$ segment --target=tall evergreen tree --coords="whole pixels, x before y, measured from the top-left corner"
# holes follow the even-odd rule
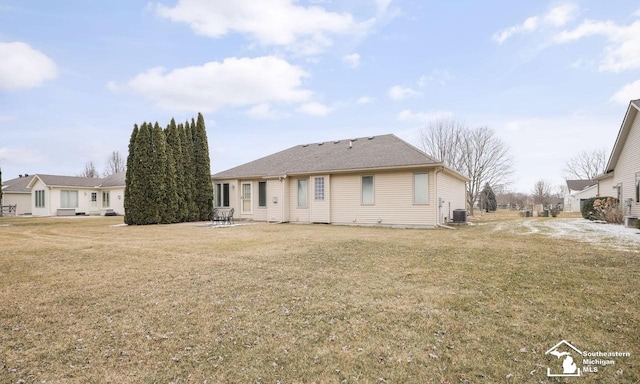
[[[166,205],[167,201],[172,199],[168,196],[167,185],[167,180],[166,176],[167,170],[166,140],[164,132],[156,121],[151,131],[151,146],[152,160],[150,166],[152,176],[150,180],[151,188],[148,193],[149,195],[149,203],[153,205],[155,223],[167,223],[171,222],[171,213]]]
[[[178,205],[176,219],[180,222],[188,221],[188,209],[185,182],[185,166],[183,158],[182,140],[182,136],[173,118],[172,119],[166,130],[167,148],[167,155],[172,154],[175,167],[175,179],[176,191],[178,199],[177,203]]]
[[[135,159],[135,141],[139,129],[136,123],[134,126],[130,139],[128,150],[127,163],[125,181],[124,203],[125,215],[124,220],[126,224],[136,224],[137,203],[138,204],[132,196],[136,195],[131,192],[135,190],[136,186],[134,179],[134,173],[137,165]]]
[[[196,193],[195,198],[199,213],[199,220],[204,221],[213,219],[213,187],[211,178],[210,161],[206,129],[204,119],[201,113],[198,113],[197,122],[193,130],[194,144],[195,180]]]
[[[182,131],[183,135],[183,159],[185,167],[185,183],[188,211],[188,221],[196,221],[199,217],[198,207],[196,201],[196,189],[194,150],[193,136],[191,126],[188,120],[187,120]]]
[[[153,224],[161,222],[156,204],[158,201],[158,192],[155,188],[153,163],[154,157],[152,142],[152,132],[153,128],[151,124],[144,122],[140,127],[136,137],[134,149],[135,151],[136,169],[133,175],[136,186],[132,193],[132,197],[136,204],[136,216],[134,224]]]

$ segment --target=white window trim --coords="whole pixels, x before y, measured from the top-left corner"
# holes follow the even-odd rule
[[[319,177],[314,177],[314,200],[317,201],[324,201],[325,199],[325,177],[323,176],[317,176]],[[317,180],[322,180],[322,197],[318,198]]]
[[[296,180],[296,192],[297,208],[302,209],[307,209],[308,207],[309,194],[308,187],[309,184],[308,179],[302,179],[302,178]],[[300,202],[300,181],[304,181],[306,186],[306,192],[305,205],[301,205]]]
[[[373,175],[362,175],[361,178],[360,186],[361,198],[361,205],[364,206],[374,206],[375,204],[375,176]],[[372,181],[372,202],[370,203],[365,203],[364,200],[364,193],[363,182],[364,178],[368,178],[366,177],[370,177]]]
[[[429,172],[415,172],[412,177],[413,179],[413,204],[416,205],[429,205],[430,200],[429,187]],[[422,174],[426,175],[427,188],[426,193],[426,202],[417,202],[416,199],[416,175],[420,175],[418,174]]]

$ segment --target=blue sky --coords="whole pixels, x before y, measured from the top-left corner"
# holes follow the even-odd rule
[[[125,155],[133,123],[152,121],[165,125],[173,116],[180,122],[201,112],[205,115],[213,173],[298,144],[393,133],[415,145],[427,121],[446,117],[465,122],[469,127],[491,126],[512,151],[515,173],[513,191],[529,192],[535,181],[543,179],[560,186],[564,162],[582,150],[611,149],[630,99],[640,98],[640,4],[627,1],[569,1],[565,2],[348,0],[342,1],[241,0],[83,1],[0,1],[0,165],[5,180],[24,173],[79,174],[90,160],[100,169],[113,149]]]

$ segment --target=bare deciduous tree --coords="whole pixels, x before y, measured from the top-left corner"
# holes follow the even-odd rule
[[[78,176],[85,177],[87,177],[94,178],[99,176],[94,163],[92,162],[94,161],[90,161],[85,164],[83,172]]]
[[[467,183],[467,204],[471,214],[473,214],[474,205],[480,193],[481,187],[487,183],[495,188],[501,189],[511,183],[511,177],[513,173],[512,165],[512,158],[505,143],[495,135],[494,131],[488,127],[470,128],[459,122],[451,120],[440,120],[429,123],[425,130],[421,132],[421,147],[429,154],[439,159],[447,166],[466,176],[471,180]]]
[[[536,182],[533,187],[531,193],[535,205],[536,204],[546,204],[551,196],[551,192],[552,188],[551,184],[547,181],[542,179]]]
[[[598,149],[590,151],[586,150],[579,153],[575,156],[570,158],[565,164],[564,173],[566,179],[573,179],[590,180],[603,173],[604,173],[607,161],[606,149]]]
[[[119,172],[124,172],[126,169],[126,159],[122,157],[118,151],[113,151],[106,160],[105,167],[103,174],[105,177]]]

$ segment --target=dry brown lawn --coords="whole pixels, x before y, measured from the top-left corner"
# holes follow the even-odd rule
[[[222,228],[182,225],[116,226],[123,218],[0,218],[0,382],[110,383],[431,383],[564,382],[546,376],[546,368],[555,362],[544,352],[563,338],[587,351],[629,351],[632,357],[616,359],[617,364],[566,382],[640,382],[640,253],[598,249],[589,244],[546,237],[540,234],[520,236],[504,231],[492,231],[492,223],[521,220],[509,214],[496,220],[486,217],[486,224],[447,230],[392,229],[317,225],[259,224]]]

